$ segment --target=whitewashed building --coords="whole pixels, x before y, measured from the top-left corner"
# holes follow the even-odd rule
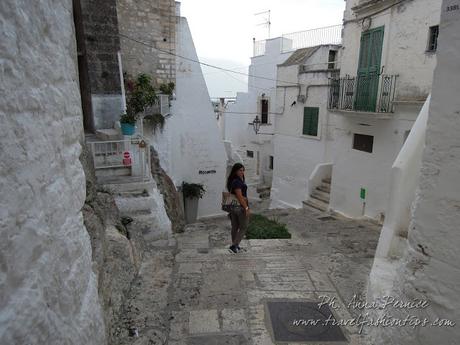
[[[177,22],[176,43],[176,51],[180,57],[176,57],[176,80],[175,99],[171,103],[170,115],[166,119],[165,126],[162,132],[145,129],[144,133],[153,143],[159,154],[162,166],[173,180],[177,187],[184,181],[190,183],[202,183],[207,191],[199,203],[198,217],[210,216],[224,213],[220,209],[221,194],[225,184],[226,165],[227,157],[222,139],[220,135],[214,111],[200,66],[197,55],[187,21],[184,17],[180,17]]]
[[[311,67],[294,67],[280,66],[278,79],[297,80],[299,86],[313,91],[304,104],[287,99],[286,117],[279,117],[275,139],[275,161],[281,160],[279,166],[275,165],[275,174],[272,192],[272,207],[300,207],[302,199],[312,206],[323,210],[330,209],[351,217],[368,217],[383,221],[388,204],[391,167],[410,131],[431,89],[432,74],[436,61],[436,49],[440,9],[440,1],[416,1],[408,2],[347,0],[342,35],[342,47],[330,57],[340,69],[340,74],[324,76],[320,81],[314,79],[314,74],[295,73],[295,69],[304,71],[308,68],[314,69],[315,58],[310,56],[309,62],[299,62],[299,66],[306,63]],[[312,136],[303,136],[304,129],[305,118],[316,126]],[[307,86],[312,83],[322,85],[330,83],[326,92],[316,85],[313,89]],[[326,107],[328,111],[323,111],[321,106],[312,106],[315,102]],[[328,60],[323,56],[323,64]]]
[[[277,117],[274,141],[274,155],[276,162],[274,166],[273,179],[271,191],[271,208],[300,207],[309,194],[309,188],[308,178],[318,165],[330,167],[330,151],[327,144],[331,139],[331,123],[327,109],[327,102],[329,78],[338,73],[338,65],[337,56],[340,45],[321,45],[297,50],[283,63],[278,66],[278,74],[277,95],[282,111],[282,115]],[[328,190],[314,192],[320,198],[327,198]]]
[[[229,146],[229,162],[235,161],[235,157],[240,157],[246,168],[246,176],[249,188],[249,197],[258,197],[257,191],[272,187],[273,171],[276,161],[273,143],[277,118],[283,115],[284,109],[284,91],[276,87],[281,79],[278,74],[278,65],[286,61],[296,49],[329,43],[338,43],[340,39],[340,26],[333,26],[290,34],[286,34],[281,37],[254,42],[254,56],[250,59],[248,93],[238,93],[235,102],[228,104],[224,112],[220,125],[223,130],[225,140]],[[257,119],[261,124],[257,134],[253,123]],[[287,81],[291,86],[295,86],[298,82]]]
[[[350,217],[358,217],[365,216],[383,221],[388,205],[391,167],[409,133],[431,89],[433,71],[436,64],[436,53],[441,5],[441,1],[424,0],[408,1],[377,1],[347,0],[344,17],[343,39],[340,54],[341,63],[340,78],[331,82],[328,104],[331,113],[335,114],[332,148],[332,172],[330,208]]]
[[[271,186],[273,151],[272,138],[275,118],[277,111],[275,103],[277,70],[275,66],[290,56],[290,52],[282,53],[283,38],[276,38],[254,42],[254,55],[251,59],[249,70],[248,93],[239,92],[234,102],[228,103],[220,120],[220,125],[224,135],[224,139],[229,147],[229,166],[237,159],[246,166],[246,179],[248,184],[250,197],[258,197],[256,190],[258,186]],[[257,116],[260,121],[260,133],[256,134],[251,124]],[[260,76],[260,79],[253,76]]]

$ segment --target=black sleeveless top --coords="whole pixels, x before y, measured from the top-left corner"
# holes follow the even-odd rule
[[[230,193],[235,194],[234,190],[237,189],[241,189],[243,197],[247,198],[247,186],[241,179],[237,177],[231,183]]]

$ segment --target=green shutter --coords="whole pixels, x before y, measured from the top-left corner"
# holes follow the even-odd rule
[[[357,77],[357,83],[355,103],[355,109],[363,111],[375,111],[377,100],[377,96],[379,80],[381,59],[384,31],[384,27],[380,27],[362,33],[361,40],[359,59]]]
[[[317,136],[318,134],[318,122],[319,108],[315,107],[304,107],[303,131],[302,133],[305,135]]]

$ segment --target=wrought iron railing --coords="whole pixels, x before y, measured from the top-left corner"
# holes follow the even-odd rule
[[[131,139],[125,140],[98,141],[88,142],[92,155],[95,169],[109,169],[125,167],[131,169],[131,176],[138,176],[146,179],[150,179],[150,149],[149,142],[145,139],[141,137],[132,137]]]
[[[330,79],[329,88],[328,108],[333,109],[363,112],[393,113],[393,104],[396,88],[397,75],[376,75],[370,75],[353,77],[347,76],[340,78],[336,78]]]

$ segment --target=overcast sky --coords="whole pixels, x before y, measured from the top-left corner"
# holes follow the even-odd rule
[[[268,29],[266,25],[260,25],[268,20],[268,14],[254,15],[254,14],[270,10],[270,38],[278,37],[283,34],[337,24],[341,23],[345,4],[345,0],[202,0],[181,0],[181,15],[187,18],[200,61],[248,73],[247,68],[251,61],[253,36],[258,40],[268,38]],[[228,97],[235,96],[236,91],[247,91],[247,79],[243,76],[219,71],[210,68],[202,67],[211,97]]]

